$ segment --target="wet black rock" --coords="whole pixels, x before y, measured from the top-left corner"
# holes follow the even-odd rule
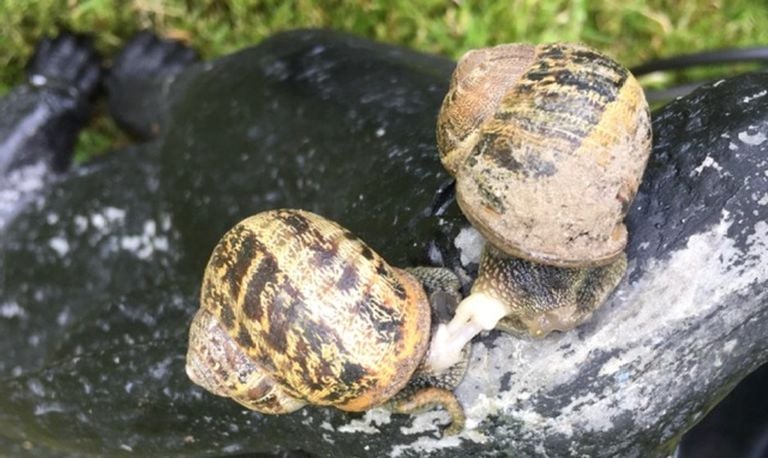
[[[199,60],[197,53],[192,49],[177,41],[160,38],[148,31],[141,31],[129,42],[113,60],[112,67],[106,82],[109,112],[121,128],[138,139],[147,140],[158,135],[163,121],[166,117],[166,92],[174,76]]]
[[[438,225],[418,225],[430,208],[435,190],[447,177],[439,163],[434,134],[437,110],[447,89],[447,78],[453,66],[450,61],[350,38],[315,32],[280,37],[213,62],[195,67],[177,78],[174,91],[170,92],[168,128],[162,139],[162,182],[174,211],[174,219],[183,234],[185,261],[201,272],[213,246],[223,233],[243,217],[267,208],[296,207],[307,209],[337,221],[364,239],[395,265],[424,260],[425,245]],[[406,230],[418,226],[422,231]]]
[[[89,117],[91,100],[98,91],[101,77],[101,60],[94,50],[87,36],[63,33],[55,39],[46,38],[38,46],[34,55],[28,63],[26,82],[13,90],[0,100],[0,232],[17,212],[27,205],[34,194],[48,183],[57,179],[57,173],[66,170],[71,162],[76,138]]]
[[[225,454],[303,450],[319,456],[398,456],[537,455],[644,456],[669,452],[682,434],[746,374],[768,359],[768,225],[764,222],[768,205],[768,75],[746,76],[718,83],[670,104],[655,115],[656,146],[638,199],[630,212],[630,274],[593,320],[573,332],[528,342],[493,332],[474,344],[471,370],[457,392],[468,412],[468,428],[458,437],[439,439],[438,430],[447,417],[440,411],[401,417],[380,409],[354,415],[323,408],[306,408],[291,415],[266,417],[195,387],[183,372],[187,327],[195,310],[203,266],[216,240],[234,223],[254,212],[282,206],[305,208],[336,220],[354,231],[396,265],[473,262],[471,237],[455,205],[434,216],[435,194],[448,178],[439,165],[434,138],[435,119],[453,65],[450,61],[329,32],[301,31],[279,35],[257,46],[212,62],[197,64],[167,80],[159,114],[160,137],[148,144],[112,154],[105,162],[74,172],[41,193],[3,230],[0,247],[0,346],[6,354],[0,364],[0,447],[10,453],[75,454]]]
[[[90,113],[89,101],[97,91],[101,75],[101,60],[94,50],[87,36],[64,33],[54,39],[45,38],[38,46],[27,67],[28,84],[22,85],[5,97],[0,104],[0,176],[5,176],[16,169],[41,161],[52,170],[61,171],[67,168],[71,160],[75,139]]]
[[[709,458],[732,457],[762,458],[768,456],[768,398],[765,394],[765,388],[768,384],[768,365],[764,364],[738,384],[732,392],[722,401],[694,428],[685,435],[680,447],[679,458]]]

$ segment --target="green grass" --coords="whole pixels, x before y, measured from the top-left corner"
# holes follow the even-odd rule
[[[200,1],[168,0],[0,0],[0,94],[23,79],[24,64],[40,37],[54,34],[60,26],[95,34],[97,48],[106,56],[113,54],[127,38],[140,29],[151,28],[164,35],[184,40],[199,50],[205,58],[215,57],[255,43],[278,31],[301,27],[328,27],[427,52],[457,57],[470,48],[515,41],[543,42],[556,41],[581,41],[600,49],[627,65],[637,64],[655,57],[716,48],[768,44],[768,11],[763,0],[596,0],[511,0],[507,1],[429,0],[359,0],[355,1],[265,0],[204,0]],[[125,139],[107,119],[98,118],[78,146],[78,155],[82,158]]]

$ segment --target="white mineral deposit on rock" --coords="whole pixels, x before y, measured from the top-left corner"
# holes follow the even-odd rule
[[[719,172],[722,172],[723,168],[710,156],[708,155],[701,164],[697,167],[691,172],[690,176],[699,175],[701,174],[704,168],[709,167],[713,168]]]
[[[768,90],[762,90],[751,96],[746,96],[742,99],[744,103],[749,103],[756,99],[763,97],[767,94],[768,94]]]
[[[388,424],[391,422],[391,411],[383,408],[377,408],[366,411],[362,419],[355,419],[344,425],[338,427],[337,431],[344,433],[359,433],[376,434],[380,433],[380,429],[377,426]]]
[[[45,164],[40,162],[21,167],[8,173],[0,182],[0,231],[4,228],[25,205],[24,204],[37,195],[40,190],[44,187],[49,178],[49,171]]]
[[[69,251],[69,243],[66,238],[62,237],[53,237],[49,242],[50,248],[54,250],[60,257],[66,256]]]
[[[459,250],[461,263],[465,266],[472,263],[479,263],[479,260],[482,253],[482,249],[484,244],[484,240],[482,236],[475,228],[468,226],[469,227],[462,228],[454,240],[454,244]]]
[[[0,304],[0,317],[8,319],[15,318],[23,318],[27,316],[26,311],[20,307],[18,303],[14,301],[10,301],[2,304]]]
[[[407,435],[422,434],[428,432],[439,432],[442,426],[447,424],[452,420],[449,414],[442,410],[430,410],[414,417],[410,426],[404,426],[400,428],[401,433]]]
[[[753,134],[748,133],[747,131],[742,131],[737,136],[739,140],[748,145],[757,146],[762,144],[768,137],[765,132],[759,131]]]
[[[419,455],[434,456],[439,455],[439,450],[457,447],[461,446],[461,436],[450,436],[441,439],[437,439],[429,437],[421,437],[412,443],[403,445],[397,445],[393,447],[389,455],[392,458],[406,457],[415,456],[414,451],[418,457]]]

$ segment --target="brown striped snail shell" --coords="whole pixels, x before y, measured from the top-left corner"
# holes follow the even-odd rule
[[[463,212],[477,229],[496,247],[507,254],[558,267],[576,267],[605,264],[616,258],[626,246],[627,233],[623,220],[640,182],[650,150],[651,131],[649,110],[641,87],[628,70],[609,58],[585,46],[569,44],[532,45],[512,44],[469,52],[458,64],[439,116],[437,131],[438,144],[444,166],[456,178],[457,200]]]
[[[199,308],[191,325],[186,370],[192,381],[217,395],[229,397],[250,409],[269,414],[292,412],[307,404],[330,406],[346,411],[361,411],[390,402],[407,385],[424,358],[430,337],[430,304],[421,282],[406,271],[392,267],[352,233],[335,223],[312,213],[298,210],[275,210],[261,213],[243,220],[226,233],[215,248],[205,270]],[[435,402],[454,409],[458,404],[450,391],[432,388],[408,399],[411,404],[394,404],[394,411],[405,412]],[[458,430],[463,424],[463,413],[453,415],[459,419]]]
[[[478,278],[468,300],[474,308],[495,301],[487,317],[474,319],[468,303],[460,305],[451,333],[472,334],[458,329],[458,322],[469,320],[479,330],[493,328],[501,318],[508,328],[540,336],[552,330],[566,330],[584,321],[607,297],[620,280],[626,267],[627,230],[623,221],[638,188],[650,152],[651,138],[650,112],[641,87],[628,70],[606,56],[583,45],[558,43],[545,45],[511,44],[468,52],[458,63],[438,118],[437,139],[442,163],[456,179],[456,200],[466,217],[487,241]]]

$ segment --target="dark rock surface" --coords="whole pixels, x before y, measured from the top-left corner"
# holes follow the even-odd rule
[[[201,273],[212,247],[224,232],[245,216],[267,208],[300,207],[337,221],[363,238],[395,265],[423,261],[424,247],[437,223],[422,224],[423,213],[429,209],[436,188],[448,178],[439,163],[434,136],[436,114],[447,88],[446,76],[452,71],[453,62],[400,49],[346,38],[329,41],[330,35],[306,34],[270,40],[258,46],[192,69],[179,77],[171,94],[168,127],[162,139],[161,168],[162,180],[177,226],[191,229],[183,231],[185,261]],[[216,100],[222,103],[198,103],[202,100]]]
[[[63,172],[70,165],[77,136],[90,115],[90,101],[98,90],[101,76],[101,59],[94,50],[87,36],[63,33],[54,39],[46,38],[38,46],[27,67],[26,84],[20,85],[0,100],[0,231],[21,207],[27,203],[31,195],[56,177],[53,172]]]
[[[157,136],[162,128],[162,123],[166,117],[166,92],[175,76],[193,63],[199,60],[197,52],[177,41],[160,38],[148,31],[142,31],[129,42],[113,60],[111,70],[105,83],[110,114],[122,129],[141,140],[147,140]]]
[[[768,225],[765,220],[768,203],[768,75],[747,76],[721,82],[667,106],[655,115],[656,146],[639,196],[630,213],[630,273],[605,307],[577,331],[528,342],[493,332],[475,342],[470,373],[457,391],[468,413],[468,429],[458,437],[438,439],[443,412],[428,412],[414,417],[393,415],[381,409],[355,415],[311,407],[287,416],[265,417],[194,387],[183,372],[187,327],[195,310],[203,266],[217,238],[237,221],[260,210],[284,206],[305,208],[336,220],[357,233],[396,266],[462,259],[471,268],[477,243],[453,204],[441,216],[429,216],[437,188],[445,183],[434,140],[434,121],[453,65],[449,61],[327,32],[305,31],[279,35],[257,47],[208,63],[198,64],[168,80],[160,136],[151,143],[119,152],[50,186],[16,216],[0,237],[0,339],[0,448],[14,454],[225,454],[303,450],[319,456],[566,456],[646,456],[671,452],[680,436],[746,374],[768,359]]]
[[[38,46],[27,67],[26,75],[29,84],[21,86],[4,99],[0,109],[0,174],[4,175],[15,168],[41,160],[54,170],[61,171],[67,168],[71,160],[72,149],[77,135],[90,113],[89,100],[97,90],[101,75],[101,60],[94,50],[87,36],[64,33],[53,39],[46,38]]]
[[[768,384],[768,365],[764,364],[746,378],[695,427],[684,436],[680,446],[679,458],[709,458],[732,457],[761,458],[768,457],[768,396],[765,396],[765,388]]]

